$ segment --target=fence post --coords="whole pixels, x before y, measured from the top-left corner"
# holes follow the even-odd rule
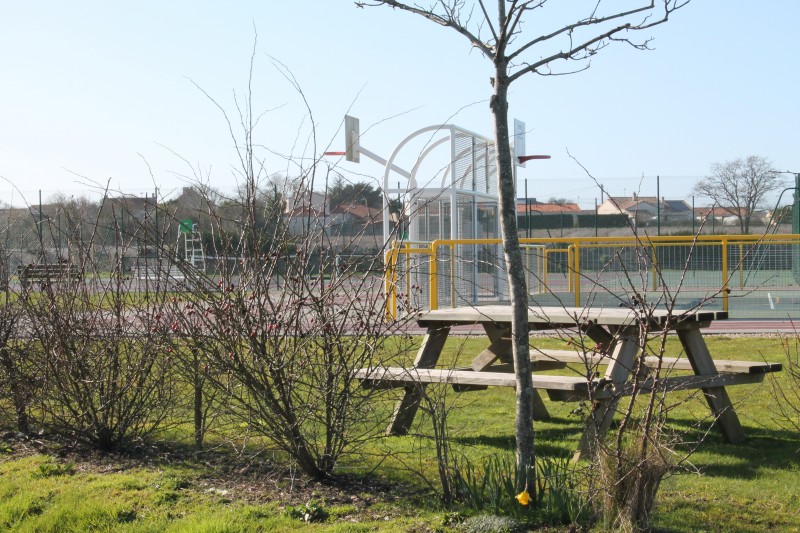
[[[388,319],[394,319],[397,317],[396,308],[396,288],[393,282],[394,276],[394,260],[395,246],[393,242],[390,249],[385,254],[385,302],[386,308],[385,312]]]
[[[430,310],[438,309],[438,268],[436,251],[437,247],[435,241],[430,244],[430,264],[429,273],[430,277],[429,286],[430,287],[429,302]]]
[[[450,278],[451,300],[451,307],[453,308],[457,307],[456,297],[455,280],[455,243],[450,243]]]
[[[656,244],[651,242],[651,246],[652,256],[651,260],[652,266],[652,290],[655,291],[657,290],[657,261]]]
[[[743,273],[744,269],[743,252],[743,243],[740,243],[739,246],[738,264],[740,283],[740,289],[743,289],[744,285],[743,283],[744,279]]]
[[[575,295],[575,306],[580,308],[580,252],[579,241],[575,240],[573,246],[574,251],[573,260],[573,269],[575,277],[574,285]]]
[[[729,298],[728,291],[729,293],[728,280],[728,241],[726,237],[721,237],[722,255],[722,265],[723,285],[722,289],[723,299],[723,311],[728,312],[729,307]]]

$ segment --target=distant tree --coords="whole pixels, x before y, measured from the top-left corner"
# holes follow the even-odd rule
[[[337,176],[328,191],[329,203],[332,207],[344,204],[361,204],[373,208],[382,208],[383,200],[381,189],[370,184],[358,182],[354,183],[348,183],[341,176]]]
[[[558,205],[564,205],[574,203],[572,200],[566,198],[560,197],[552,197],[548,199],[548,203]]]
[[[773,167],[770,160],[760,156],[753,155],[743,159],[737,159],[721,163],[714,163],[711,168],[711,174],[697,183],[694,188],[695,193],[710,198],[714,203],[727,211],[738,219],[742,235],[750,232],[752,214],[758,209],[764,207],[764,199],[767,194],[779,188],[782,184],[780,176]]]

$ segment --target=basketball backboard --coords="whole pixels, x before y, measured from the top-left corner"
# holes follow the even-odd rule
[[[360,159],[360,136],[359,119],[348,115],[345,115],[345,144],[346,150],[345,155],[347,161],[359,163]]]
[[[514,119],[514,157],[516,165],[524,168],[526,166],[524,160],[519,159],[526,155],[525,144],[526,128],[525,123],[517,119]]]

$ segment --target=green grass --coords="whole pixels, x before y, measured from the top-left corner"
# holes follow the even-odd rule
[[[257,531],[329,531],[333,532],[449,530],[442,525],[446,513],[421,477],[436,483],[436,460],[427,418],[420,413],[409,436],[375,439],[362,455],[345,457],[338,472],[355,477],[366,474],[382,483],[380,489],[304,488],[292,493],[285,479],[277,485],[271,475],[251,476],[238,485],[219,487],[217,480],[226,478],[212,465],[184,460],[127,461],[125,468],[94,467],[95,460],[72,456],[60,458],[45,454],[23,455],[21,443],[9,442],[15,453],[0,445],[0,530],[25,531],[197,531],[220,532]],[[662,482],[653,523],[662,531],[800,531],[800,435],[781,429],[773,416],[770,378],[789,385],[786,374],[769,375],[764,383],[728,388],[749,439],[742,445],[728,445],[712,429],[690,459],[697,471],[684,469]],[[514,391],[498,388],[458,395],[449,390],[445,401],[454,407],[448,418],[455,451],[476,460],[489,455],[509,452],[513,449]],[[545,401],[552,420],[535,423],[538,454],[566,457],[574,449],[582,430],[580,416],[571,412],[579,405]],[[717,358],[786,361],[780,339],[708,337],[710,351]],[[671,413],[670,428],[692,442],[709,430],[705,400],[687,393],[672,393],[669,400],[679,405]],[[322,503],[330,517],[324,522],[308,524],[283,512],[287,505],[301,505],[312,498]],[[479,338],[452,338],[446,349],[445,356],[464,364],[487,343]],[[534,339],[535,346],[563,349],[564,340]],[[392,406],[392,391],[386,391],[375,400],[388,410]],[[678,340],[671,337],[668,348],[671,356],[680,352]],[[187,427],[185,441],[191,439]]]

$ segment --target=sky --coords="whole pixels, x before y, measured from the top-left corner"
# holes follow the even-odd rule
[[[307,161],[327,150],[344,150],[342,119],[346,113],[360,118],[362,146],[385,158],[412,132],[431,125],[450,123],[490,137],[493,123],[489,108],[491,63],[455,32],[412,15],[382,7],[358,9],[351,0],[271,0],[222,2],[178,0],[123,3],[80,0],[15,2],[0,0],[0,200],[19,206],[60,195],[96,195],[105,188],[129,194],[169,196],[198,181],[229,192],[241,181],[234,138],[243,138],[237,115],[249,95],[259,121],[252,138],[263,150],[264,172],[292,174],[298,161]],[[600,196],[599,183],[613,196],[656,194],[656,176],[660,176],[661,196],[691,201],[693,184],[709,172],[711,164],[756,154],[770,159],[778,170],[800,171],[797,143],[800,40],[795,37],[800,4],[794,0],[695,0],[664,25],[648,31],[653,51],[638,51],[623,45],[608,46],[593,58],[590,69],[570,76],[528,76],[511,85],[510,117],[526,122],[528,153],[552,155],[551,160],[530,162],[517,174],[520,193],[526,180],[531,198],[567,198],[589,209]],[[558,26],[564,0],[551,0],[552,11],[543,11],[524,28],[527,36]],[[371,180],[383,174],[382,166],[362,158],[361,164],[333,161],[351,179]],[[595,2],[570,0],[569,6],[582,8]]]

